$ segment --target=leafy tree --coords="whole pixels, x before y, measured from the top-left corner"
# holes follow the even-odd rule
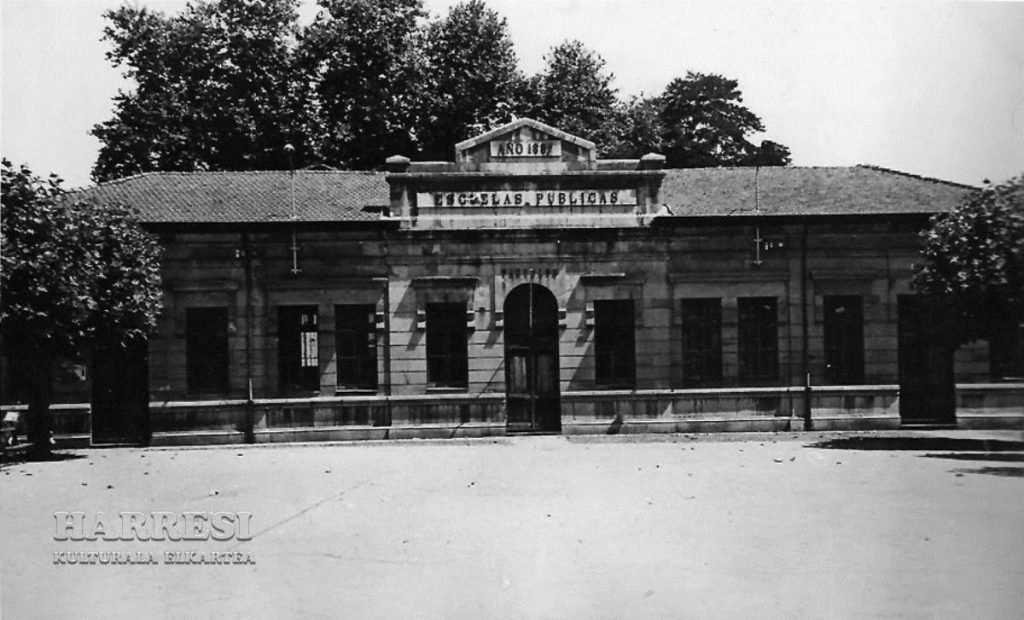
[[[603,155],[612,158],[637,158],[649,153],[663,153],[665,146],[663,139],[664,129],[660,118],[661,108],[659,99],[640,96],[634,97],[626,104],[619,109],[617,126],[610,127],[611,141]]]
[[[750,133],[765,131],[761,119],[743,105],[737,82],[718,75],[688,72],[685,78],[677,78],[671,81],[660,98],[660,117],[663,128],[663,140],[665,147],[666,165],[670,167],[697,167],[751,165],[784,165],[789,163],[789,151],[783,146],[766,140],[759,149],[747,139]]]
[[[107,12],[104,38],[113,45],[106,58],[134,83],[134,89],[116,95],[113,118],[95,126],[91,132],[103,143],[93,171],[94,180],[101,181],[152,170],[237,170],[288,166],[282,148],[286,142],[301,143],[307,115],[305,85],[296,78],[293,53],[297,28],[296,0],[218,0],[187,5],[181,14],[169,17],[142,7],[124,6]]]
[[[1024,175],[1002,184],[988,185],[950,213],[934,216],[929,229],[922,234],[924,263],[915,266],[914,285],[919,291],[933,298],[937,304],[949,308],[955,318],[950,333],[955,345],[987,338],[1007,359],[997,360],[1019,372],[1024,368],[1024,345],[1021,341],[1021,325],[1024,321]]]
[[[763,140],[759,146],[753,149],[752,153],[742,160],[742,166],[783,166],[791,163],[791,156],[789,148],[781,144],[768,140]]]
[[[117,94],[113,118],[92,128],[102,147],[92,175],[97,182],[152,170],[237,170],[286,168],[292,163],[282,147],[293,144],[296,166],[319,164],[351,168],[378,168],[393,153],[429,159],[449,159],[454,143],[517,116],[529,116],[596,142],[602,157],[638,157],[649,152],[664,152],[669,167],[789,164],[789,149],[769,140],[755,146],[749,136],[764,129],[761,120],[743,105],[736,81],[693,72],[672,81],[660,96],[620,101],[604,59],[578,41],[567,41],[550,49],[543,70],[526,79],[520,72],[505,20],[479,0],[467,0],[452,7],[444,18],[428,21],[420,0],[317,0],[323,9],[305,29],[297,26],[296,0],[200,0],[173,17],[128,5],[106,13],[105,39],[113,45],[106,57],[134,82],[134,88]]]
[[[445,18],[430,23],[425,29],[423,43],[425,64],[422,89],[425,109],[420,134],[422,141],[422,156],[427,159],[450,159],[454,144],[503,122],[511,121],[511,109],[515,104],[517,90],[524,79],[517,67],[517,58],[508,32],[506,20],[479,0],[468,0],[452,7]]]
[[[318,0],[325,9],[303,33],[298,51],[300,70],[314,84],[313,95],[317,101],[316,133],[317,155],[323,161],[354,168],[370,168],[382,166],[388,155],[418,153],[420,141],[414,130],[422,113],[420,94],[424,63],[419,37],[420,22],[425,16],[420,0]]]
[[[602,155],[615,144],[614,136],[620,119],[620,108],[612,82],[615,76],[605,70],[605,61],[600,55],[588,49],[580,41],[567,41],[553,48],[545,57],[546,66],[541,72],[529,79],[527,86],[526,100],[521,106],[526,114],[550,125],[595,142]]]
[[[47,412],[52,399],[54,365],[60,358],[72,358],[98,341],[122,343],[144,336],[154,328],[160,304],[159,248],[154,238],[140,228],[132,211],[122,206],[76,200],[74,195],[65,193],[56,175],[44,181],[24,165],[15,170],[6,158],[2,163],[2,213],[0,217],[0,318],[5,352],[26,370],[28,401],[27,421],[30,440],[36,457],[45,457],[49,451],[49,418]]]
[[[610,127],[612,142],[607,154],[616,157],[639,157],[650,151],[665,154],[667,167],[762,166],[777,166],[790,164],[790,151],[784,145],[765,139],[757,146],[748,139],[751,133],[765,131],[762,122],[755,114],[741,104],[742,98],[735,81],[716,75],[688,73],[686,77],[672,80],[661,95],[656,97],[634,97],[620,112],[618,125]]]

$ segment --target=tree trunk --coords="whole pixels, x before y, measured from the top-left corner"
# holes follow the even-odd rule
[[[49,408],[52,400],[53,386],[53,363],[52,356],[40,351],[36,350],[28,354],[28,361],[30,379],[28,408],[26,416],[26,422],[28,439],[32,446],[28,457],[34,460],[48,460],[52,455],[50,442],[51,422]]]

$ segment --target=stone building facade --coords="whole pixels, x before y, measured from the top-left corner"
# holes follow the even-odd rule
[[[62,430],[71,436],[92,430],[92,440],[169,443],[496,435],[519,432],[595,433],[823,428],[887,428],[909,423],[1020,424],[1024,385],[993,364],[987,342],[964,347],[953,357],[940,349],[925,308],[909,289],[920,233],[932,213],[950,210],[975,189],[872,167],[665,170],[657,154],[634,160],[599,160],[594,143],[524,118],[456,145],[453,162],[413,162],[399,156],[388,159],[385,173],[340,171],[151,173],[83,190],[90,197],[134,204],[163,245],[164,311],[147,348],[119,361],[92,360],[90,372],[63,387]]]

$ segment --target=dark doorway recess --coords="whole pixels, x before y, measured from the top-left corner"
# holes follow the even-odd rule
[[[512,432],[557,432],[561,431],[558,342],[559,337],[557,300],[546,287],[534,284],[523,284],[511,291],[504,302],[506,391],[508,430]]]
[[[954,348],[948,336],[947,321],[943,312],[932,303],[921,297],[901,294],[898,299],[898,340],[900,403],[900,415],[903,424],[955,424],[955,383],[953,363]]]
[[[110,341],[98,344],[94,351],[92,370],[93,378],[91,412],[92,444],[147,444],[149,440],[148,344],[144,338],[133,338],[125,345]]]

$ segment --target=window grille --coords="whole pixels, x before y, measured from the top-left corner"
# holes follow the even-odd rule
[[[626,389],[635,387],[636,380],[635,367],[635,319],[634,300],[606,300],[594,302],[595,384],[602,387]]]
[[[189,394],[225,394],[228,390],[229,384],[228,311],[223,307],[213,307],[211,308],[187,308],[185,320],[186,340],[186,389]]]
[[[777,381],[778,375],[777,299],[773,297],[738,298],[738,327],[739,377],[742,382],[756,382]]]
[[[378,386],[377,361],[377,340],[376,335],[377,323],[374,305],[337,305],[336,310],[336,318],[337,384],[339,389],[359,389],[376,390]]]
[[[425,311],[427,350],[427,379],[429,387],[465,388],[468,384],[468,361],[467,338],[466,303],[427,303]]]
[[[317,391],[320,386],[319,358],[318,319],[317,306],[280,306],[278,310],[278,346],[280,387],[283,392],[308,391]]]
[[[861,296],[825,296],[823,300],[824,310],[824,326],[825,372],[826,381],[833,384],[855,384],[863,382],[864,376],[863,304]]]
[[[720,383],[722,379],[721,305],[720,298],[694,298],[682,300],[682,322],[681,326],[682,338],[682,368],[684,385],[712,385]]]

